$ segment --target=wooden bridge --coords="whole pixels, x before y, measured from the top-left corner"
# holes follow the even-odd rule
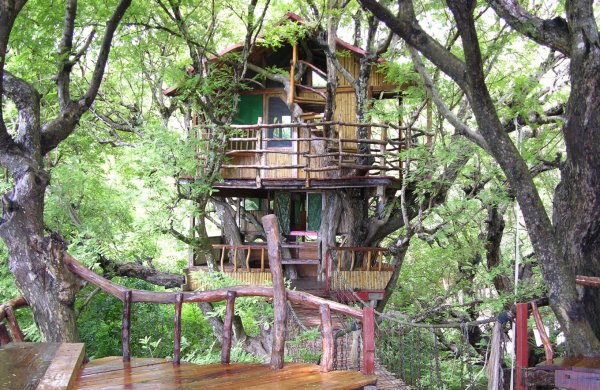
[[[277,224],[274,216],[268,216],[263,219],[268,238],[268,255],[273,287],[243,286],[200,292],[158,292],[130,289],[114,283],[90,271],[67,253],[63,257],[63,261],[75,275],[107,292],[123,302],[123,316],[121,332],[122,356],[104,358],[83,364],[83,344],[22,343],[23,337],[12,311],[26,303],[20,300],[0,307],[0,321],[5,319],[9,326],[9,333],[1,322],[0,325],[0,388],[31,388],[56,389],[61,388],[110,389],[139,388],[188,389],[201,387],[224,388],[289,389],[293,388],[344,389],[359,389],[374,385],[378,381],[375,372],[374,310],[369,307],[360,309],[298,291],[287,291],[284,286]],[[230,363],[230,355],[233,338],[232,328],[236,297],[262,296],[273,301],[275,317],[271,358],[269,365]],[[213,302],[226,301],[221,360],[221,364],[203,366],[181,362],[181,313],[183,303]],[[172,360],[132,358],[130,344],[131,306],[139,302],[162,304],[173,304],[175,308],[174,353]],[[287,302],[318,310],[321,321],[322,352],[320,365],[284,362]],[[362,371],[334,371],[335,342],[332,325],[332,312],[350,317],[360,324],[362,336]]]

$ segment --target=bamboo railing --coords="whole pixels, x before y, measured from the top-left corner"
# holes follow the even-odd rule
[[[392,275],[392,271],[389,265],[384,262],[385,255],[389,252],[386,248],[374,247],[346,247],[330,246],[326,253],[325,269],[326,277],[326,290],[352,289],[363,290],[384,290]],[[360,261],[361,267],[356,266]],[[344,266],[344,262],[349,263]]]

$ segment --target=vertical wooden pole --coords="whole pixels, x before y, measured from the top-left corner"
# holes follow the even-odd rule
[[[7,330],[4,324],[2,323],[0,323],[0,346],[3,346],[9,343],[10,342],[10,338]]]
[[[383,167],[387,166],[386,165],[386,147],[387,145],[382,143],[381,145],[380,143],[380,155],[381,153],[380,161],[380,165]],[[381,140],[386,142],[388,141],[387,132],[387,127],[382,127],[381,130]],[[385,171],[381,171],[379,175],[384,176],[385,175]]]
[[[374,334],[375,330],[374,309],[371,307],[364,307],[363,310],[362,333],[363,341],[363,373],[369,375],[374,374],[375,348]]]
[[[290,69],[290,88],[288,100],[290,106],[294,103],[295,87],[295,70],[297,62],[297,44],[294,44],[292,48],[292,61]]]
[[[332,326],[330,309],[328,305],[322,303],[319,308],[321,319],[322,347],[322,355],[320,368],[321,372],[328,372],[333,370],[334,362],[334,349],[335,343],[333,335],[333,330]]]
[[[233,262],[234,266],[233,272],[237,272],[237,257],[238,249],[236,245],[234,248]]]
[[[265,248],[261,248],[261,272],[264,272],[265,270]]]
[[[371,250],[368,250],[367,255],[367,259],[366,270],[369,271],[371,270],[371,260],[372,254]]]
[[[526,390],[527,388],[524,382],[523,373],[523,369],[528,366],[528,329],[527,325],[528,319],[528,303],[516,303],[516,323],[515,327],[516,351],[516,370],[515,374],[516,380],[516,390]]]
[[[130,337],[130,328],[131,324],[130,322],[131,308],[132,292],[129,290],[124,293],[124,306],[122,322],[122,330],[121,332],[122,344],[123,362],[129,362],[131,358]]]
[[[179,292],[176,296],[175,306],[174,329],[174,350],[173,365],[179,365],[181,356],[181,314],[182,312],[183,294]]]
[[[221,272],[224,272],[224,264],[225,252],[226,248],[224,247],[222,247],[221,252],[220,264]]]
[[[250,272],[250,264],[251,250],[253,250],[249,247],[248,247],[246,259],[246,268],[247,272]]]
[[[281,261],[280,240],[277,218],[273,213],[265,216],[261,219],[267,238],[269,264],[272,277],[273,291],[274,315],[275,319],[274,323],[272,352],[270,366],[273,369],[280,369],[283,367],[285,340],[285,328],[287,311],[286,302],[286,292],[285,288]]]
[[[325,290],[328,294],[330,289],[329,282],[329,278],[330,258],[330,249],[326,249],[325,262]]]
[[[23,342],[24,338],[23,334],[18,324],[13,311],[11,307],[7,306],[5,309],[6,318],[13,341],[18,342]]]
[[[227,291],[227,297],[226,310],[224,322],[223,335],[222,349],[221,354],[221,364],[230,364],[230,355],[232,343],[233,336],[232,331],[232,327],[234,315],[234,308],[236,296],[236,291]]]

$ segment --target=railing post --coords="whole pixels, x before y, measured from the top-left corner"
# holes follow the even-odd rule
[[[328,248],[324,251],[326,252],[325,259],[325,289],[326,293],[329,293],[330,289],[329,282],[329,277],[330,257],[330,249]]]
[[[374,374],[375,350],[375,345],[374,336],[375,328],[374,309],[371,307],[364,307],[363,310],[362,331],[363,343],[363,373],[369,375]]]
[[[181,292],[176,295],[175,306],[174,331],[174,348],[173,365],[179,365],[181,357],[181,315],[182,311],[183,295]]]
[[[230,364],[230,354],[232,343],[232,328],[234,313],[234,308],[236,296],[236,291],[228,291],[227,296],[226,311],[224,320],[223,335],[222,347],[221,356],[221,364]]]
[[[526,390],[527,388],[524,380],[523,371],[528,365],[528,325],[527,327],[528,319],[528,303],[516,303],[516,322],[515,326],[516,352],[516,385],[515,390]]]
[[[281,369],[283,366],[285,342],[285,328],[287,311],[286,300],[286,293],[283,276],[281,260],[280,241],[278,223],[275,215],[270,214],[265,216],[261,219],[267,238],[268,254],[270,271],[272,276],[273,292],[274,316],[273,344],[270,365],[272,369]]]
[[[0,346],[3,346],[9,343],[10,342],[10,338],[7,330],[4,323],[0,323]]]
[[[9,305],[5,309],[6,318],[13,341],[18,342],[23,342],[24,338],[23,334],[17,322],[12,309]]]
[[[123,313],[121,339],[122,337],[122,346],[123,362],[129,362],[131,358],[130,337],[130,320],[131,308],[132,292],[129,290],[124,293],[124,306]]]
[[[335,343],[333,335],[333,330],[331,320],[331,312],[329,306],[325,304],[321,304],[319,308],[321,319],[322,348],[321,369],[320,367],[321,372],[328,372],[333,370],[334,362],[334,351]]]

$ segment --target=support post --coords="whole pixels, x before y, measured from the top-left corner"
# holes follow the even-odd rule
[[[132,293],[130,289],[124,293],[124,305],[121,336],[122,340],[122,346],[123,362],[129,362],[131,358],[130,337],[130,321],[131,307]]]
[[[181,315],[182,311],[183,295],[181,292],[176,295],[175,306],[174,329],[174,348],[173,365],[177,366],[180,364],[181,352]]]
[[[325,263],[325,289],[326,293],[329,293],[330,289],[329,282],[329,277],[330,257],[330,250],[326,248]]]
[[[277,218],[273,213],[265,216],[261,219],[267,238],[268,255],[270,271],[272,276],[273,292],[274,316],[275,317],[273,335],[273,341],[270,365],[271,369],[279,369],[283,368],[285,340],[285,328],[287,311],[286,302],[286,292],[284,282],[281,260],[280,239]]]
[[[232,331],[232,327],[234,315],[234,308],[236,296],[236,291],[228,291],[227,294],[226,311],[224,321],[223,332],[223,336],[221,356],[221,364],[230,364],[230,355],[232,343],[233,336]]]
[[[335,341],[333,336],[333,332],[330,307],[323,303],[319,308],[321,319],[322,348],[321,368],[320,368],[321,372],[328,372],[333,370],[334,362],[334,353]]]
[[[363,343],[363,373],[369,375],[374,374],[375,350],[374,332],[375,330],[374,309],[371,307],[364,307],[363,310],[362,331]]]
[[[23,342],[24,338],[23,334],[18,324],[13,311],[11,307],[7,306],[5,309],[6,318],[13,341],[18,342]]]
[[[524,380],[523,371],[528,365],[528,329],[527,325],[528,319],[528,303],[516,303],[516,322],[515,326],[516,352],[516,371],[515,375],[516,379],[516,390],[526,390],[527,388]]]
[[[10,338],[7,330],[4,324],[2,323],[0,323],[0,346],[3,346],[9,343],[10,342]]]

